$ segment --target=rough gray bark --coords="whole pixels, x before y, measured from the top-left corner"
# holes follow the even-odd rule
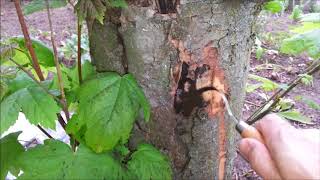
[[[254,38],[254,24],[261,5],[253,1],[231,1],[215,0],[209,1],[187,0],[180,0],[175,13],[165,14],[158,13],[158,3],[146,0],[140,2],[129,3],[129,8],[122,10],[108,10],[104,25],[94,22],[88,22],[91,54],[93,62],[97,67],[97,71],[116,71],[122,74],[126,72],[124,66],[128,66],[129,72],[134,74],[152,104],[152,121],[146,125],[140,120],[130,142],[133,146],[142,139],[152,143],[167,154],[170,158],[176,179],[218,179],[220,171],[220,178],[231,179],[232,161],[235,155],[234,136],[235,138],[234,124],[227,115],[219,116],[219,112],[215,113],[210,110],[209,106],[213,109],[223,110],[223,105],[220,101],[216,104],[206,101],[207,107],[202,106],[191,111],[191,115],[187,116],[175,112],[174,105],[174,99],[180,75],[176,71],[181,72],[181,64],[186,61],[193,69],[188,70],[188,77],[194,80],[199,78],[193,74],[201,67],[211,67],[203,74],[210,74],[209,80],[216,78],[223,83],[222,90],[229,95],[232,108],[235,114],[240,117],[244,96],[245,83],[249,67],[249,60],[250,52]],[[225,148],[221,148],[221,132],[219,128],[225,124],[226,138]],[[219,100],[217,96],[209,93],[207,98]],[[221,157],[225,157],[225,172],[222,170],[224,163]],[[197,82],[207,81],[199,79]],[[215,83],[210,81],[210,85]]]

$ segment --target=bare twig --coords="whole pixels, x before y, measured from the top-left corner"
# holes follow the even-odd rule
[[[271,111],[277,104],[280,100],[280,99],[286,95],[295,87],[300,83],[303,77],[301,76],[299,76],[291,82],[286,89],[280,89],[267,101],[257,110],[256,109],[255,113],[246,120],[248,124],[252,124],[254,123],[263,117]],[[311,75],[320,70],[320,61],[316,62],[312,65],[306,70],[305,74]]]
[[[37,75],[42,82],[44,79],[44,77],[41,70],[36,54],[32,46],[32,43],[29,34],[28,29],[25,22],[23,14],[21,9],[20,2],[19,0],[14,0],[14,2],[16,10],[19,20],[24,37],[26,46],[28,49],[31,56],[33,66],[35,70]]]
[[[68,122],[70,118],[69,112],[67,107],[66,98],[64,90],[64,86],[63,82],[61,69],[60,66],[58,59],[58,55],[56,46],[55,41],[53,29],[52,24],[50,11],[49,2],[50,1],[46,0],[47,13],[49,22],[49,26],[51,34],[51,39],[54,55],[54,60],[57,72],[59,88],[61,93],[61,102],[63,106],[63,110],[65,113]]]
[[[77,28],[78,26],[77,32],[78,30],[77,34],[78,38],[77,47],[77,52],[78,70],[79,84],[83,83],[82,82],[82,74],[81,59],[81,23],[78,17],[77,24]]]
[[[46,131],[45,129],[44,129],[39,125],[36,126],[41,130],[39,131],[42,131],[48,138],[53,139],[53,137],[47,132]]]

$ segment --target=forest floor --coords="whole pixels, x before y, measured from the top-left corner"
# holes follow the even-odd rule
[[[281,54],[278,50],[281,40],[288,36],[291,26],[297,24],[290,19],[287,14],[281,16],[270,15],[259,18],[264,21],[260,28],[260,32],[258,36],[261,37],[262,45],[266,50],[261,59],[257,60],[255,52],[252,52],[250,64],[250,74],[253,74],[270,79],[279,84],[287,84],[305,69],[313,61],[305,55],[294,57]],[[71,6],[52,10],[52,17],[57,44],[61,46],[61,42],[69,38],[75,33],[76,27],[76,18]],[[13,3],[9,0],[0,0],[1,13],[0,17],[1,29],[1,39],[13,36],[21,36],[22,34]],[[49,45],[49,29],[47,17],[47,13],[43,11],[31,14],[26,16],[26,21],[29,27],[31,36],[43,41]],[[299,85],[286,97],[293,100],[298,96],[311,99],[320,105],[320,75],[318,72],[314,77],[312,86]],[[313,124],[306,124],[290,121],[296,128],[315,128],[320,129],[320,111],[311,108],[299,101],[294,100],[294,108],[298,110],[311,119]],[[243,116],[245,120],[250,114],[264,102],[264,96],[270,96],[273,92],[267,92],[259,89],[246,95],[245,102],[243,109]],[[261,179],[239,155],[234,162],[233,179]],[[253,84],[253,81],[248,82]]]

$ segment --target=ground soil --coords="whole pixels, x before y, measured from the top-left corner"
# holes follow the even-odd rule
[[[260,60],[256,60],[254,51],[252,54],[250,63],[251,67],[250,73],[271,79],[276,82],[285,84],[290,82],[312,62],[308,57],[304,55],[297,57],[293,57],[282,54],[273,50],[277,48],[277,43],[266,41],[262,44],[267,51]],[[75,32],[76,26],[76,20],[71,6],[52,10],[52,17],[57,43],[61,46],[61,42]],[[9,0],[0,0],[1,4],[1,40],[12,36],[22,35],[20,27],[13,3]],[[31,35],[45,42],[49,45],[50,44],[48,31],[49,31],[46,11],[42,11],[29,15],[25,17]],[[279,33],[289,33],[289,27],[297,23],[289,19],[287,14],[280,17],[274,16],[269,16],[263,20],[267,21],[261,27],[260,33],[270,34],[275,36]],[[318,72],[314,77],[313,86],[308,86],[300,85],[291,92],[289,93],[288,97],[292,99],[299,95],[302,95],[315,101],[320,104],[320,75]],[[315,128],[320,129],[320,114],[319,110],[315,110],[296,100],[294,107],[312,119],[313,124],[311,125],[289,121],[298,128]],[[261,179],[239,155],[234,162],[233,179]],[[247,93],[244,106],[243,107],[243,116],[245,120],[251,113],[264,102],[264,99],[260,97],[257,93],[265,93],[259,89],[258,91],[251,93]],[[259,67],[265,66],[265,68],[259,69]],[[277,65],[276,69],[273,64]],[[267,93],[266,94],[270,95],[273,93]]]
[[[76,18],[73,11],[72,7],[69,5],[66,7],[54,9],[51,12],[53,26],[53,30],[55,34],[57,44],[61,46],[61,41],[62,41],[71,36],[72,33],[75,33],[76,27]],[[0,7],[1,11],[0,16],[1,27],[0,30],[1,35],[1,39],[5,39],[9,37],[16,36],[23,36],[19,23],[14,4],[11,0],[0,0],[1,5]],[[39,11],[41,12],[36,12],[32,14],[25,16],[25,20],[29,29],[29,33],[30,33],[32,37],[36,38],[44,42],[50,46],[50,35],[47,12],[45,11]],[[23,5],[30,1],[22,1],[22,5]]]

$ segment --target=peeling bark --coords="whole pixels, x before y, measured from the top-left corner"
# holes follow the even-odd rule
[[[234,125],[228,116],[224,114],[224,107],[221,97],[217,93],[205,88],[213,86],[228,95],[232,108],[237,116],[241,116],[241,108],[243,103],[245,83],[248,71],[250,51],[254,38],[254,23],[259,10],[259,3],[252,1],[230,1],[214,0],[210,1],[186,0],[180,0],[176,7],[176,13],[161,14],[157,1],[143,0],[139,1],[129,1],[129,8],[121,11],[108,11],[103,26],[97,22],[88,22],[89,26],[90,49],[93,61],[99,71],[116,71],[122,74],[126,72],[123,64],[127,64],[129,72],[135,75],[152,105],[152,121],[146,125],[140,120],[130,141],[130,146],[134,146],[141,141],[147,141],[155,145],[170,157],[175,174],[175,179],[231,179],[232,161],[235,154],[234,140],[235,134]],[[179,104],[180,110],[176,110]]]

